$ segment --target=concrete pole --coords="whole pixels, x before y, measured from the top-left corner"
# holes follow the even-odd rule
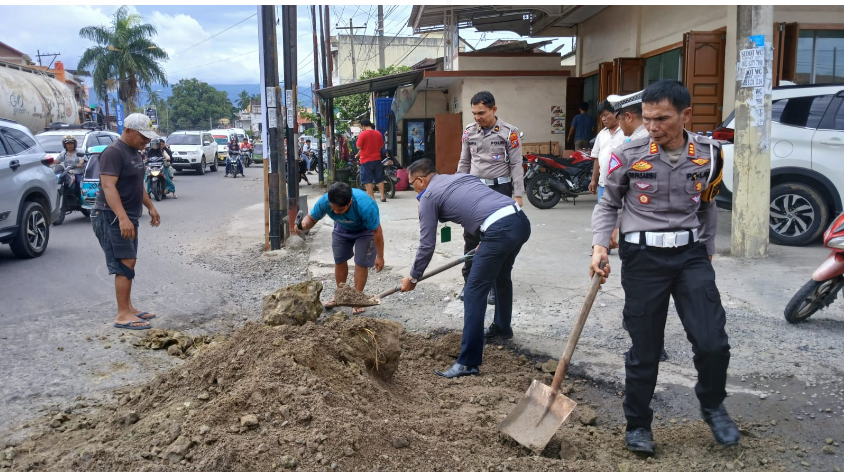
[[[358,81],[358,76],[356,72],[355,47],[354,38],[354,34],[353,18],[349,18],[349,23],[351,50],[351,59],[353,71],[353,81]]]
[[[286,151],[288,226],[290,235],[295,232],[295,221],[299,208],[299,178],[297,156],[298,113],[297,80],[298,75],[297,62],[297,5],[283,5],[282,9],[283,65],[283,80],[285,88],[285,96],[286,118],[285,135],[288,145]]]
[[[773,39],[773,7],[769,5],[738,5],[736,43],[738,67],[736,80],[734,153],[731,252],[734,257],[746,259],[767,257],[769,240],[770,172],[771,155],[770,140]]]
[[[384,18],[383,5],[378,5],[378,36],[379,58],[379,69],[385,69],[385,50],[384,27]]]
[[[323,37],[325,42],[324,55],[324,76],[327,87],[333,86],[333,59],[331,49],[331,32],[329,6],[325,6],[324,15],[324,28]],[[328,181],[333,182],[335,178],[334,156],[335,150],[334,121],[334,114],[333,99],[330,98],[326,100],[326,125],[328,132],[328,158],[329,170]]]

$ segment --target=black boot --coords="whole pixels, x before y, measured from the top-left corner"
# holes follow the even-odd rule
[[[512,330],[508,333],[507,333],[497,325],[494,323],[484,330],[484,336],[487,341],[491,340],[494,338],[499,337],[503,340],[508,340],[513,338]]]
[[[725,408],[722,404],[713,409],[701,408],[701,413],[704,420],[710,427],[717,444],[724,446],[733,446],[738,444],[740,438],[740,434],[737,426],[730,416]]]
[[[643,453],[649,455],[653,455],[655,452],[655,448],[652,431],[642,428],[638,428],[626,432],[626,445],[628,450],[634,452]]]
[[[440,376],[448,378],[452,378],[473,375],[479,375],[479,370],[477,366],[469,366],[455,363],[448,369],[442,372],[435,370],[434,373]]]
[[[667,353],[663,347],[662,349],[659,358],[659,362],[663,362],[668,360],[669,357],[668,357]]]
[[[464,286],[461,290],[458,296],[457,297],[458,300],[462,300],[464,299],[465,285]]]

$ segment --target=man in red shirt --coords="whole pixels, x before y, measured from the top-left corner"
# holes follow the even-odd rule
[[[386,202],[384,190],[384,177],[383,166],[381,163],[381,150],[384,146],[384,142],[381,133],[374,129],[372,122],[367,118],[361,119],[361,124],[364,129],[359,135],[356,143],[359,151],[355,158],[360,158],[360,172],[361,182],[366,186],[366,191],[373,200],[375,199],[374,192],[374,185],[377,184],[381,197],[381,202]]]

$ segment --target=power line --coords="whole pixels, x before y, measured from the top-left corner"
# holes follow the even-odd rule
[[[175,53],[174,56],[176,56],[182,53],[192,49],[208,41],[209,41],[223,33],[230,30],[235,27],[256,16],[257,14],[256,12],[248,17],[221,31],[208,37],[201,41],[195,44]]]
[[[406,58],[426,39],[427,39],[428,33],[425,33],[423,37],[420,38],[419,42],[411,49],[400,59],[394,62],[390,67],[391,67],[401,62]]]
[[[258,49],[245,53],[240,54],[216,61],[201,65],[169,73],[164,72],[167,75],[176,74],[187,71],[215,64],[233,59],[239,57],[251,54],[257,53]]]

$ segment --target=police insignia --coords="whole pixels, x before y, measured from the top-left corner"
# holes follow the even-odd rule
[[[497,160],[501,159],[502,156],[499,154],[494,154],[490,156],[495,160]]]
[[[636,171],[639,172],[643,172],[649,170],[653,167],[649,162],[643,161],[640,160],[632,165],[631,169]]]
[[[517,133],[515,132],[511,132],[509,136],[510,144],[512,148],[518,148],[520,143],[519,142],[519,137]]]
[[[609,176],[613,171],[621,167],[622,165],[620,159],[613,153],[612,152],[611,157],[609,162],[607,175]]]
[[[639,182],[634,185],[640,190],[645,190],[649,189],[652,185],[647,183]]]
[[[691,159],[691,163],[692,162],[699,166],[702,166],[710,162],[710,159],[701,158],[697,158],[695,159]]]
[[[696,203],[700,203],[701,199],[701,195],[699,194],[692,197],[691,196],[691,200],[695,202]]]
[[[695,149],[694,144],[690,142],[689,145],[688,155],[691,157],[694,157],[695,155]]]
[[[499,132],[500,129],[499,126],[495,126],[493,131],[495,132]]]
[[[658,152],[658,146],[654,143],[652,142],[650,145],[650,154],[657,154]]]
[[[640,203],[645,204],[649,204],[650,202],[650,197],[646,195],[640,195],[638,199],[639,199]]]
[[[703,183],[701,182],[697,182],[695,185],[695,190],[697,191],[701,191],[703,187]]]
[[[462,141],[466,141],[468,137],[468,130],[464,130],[462,137]]]

